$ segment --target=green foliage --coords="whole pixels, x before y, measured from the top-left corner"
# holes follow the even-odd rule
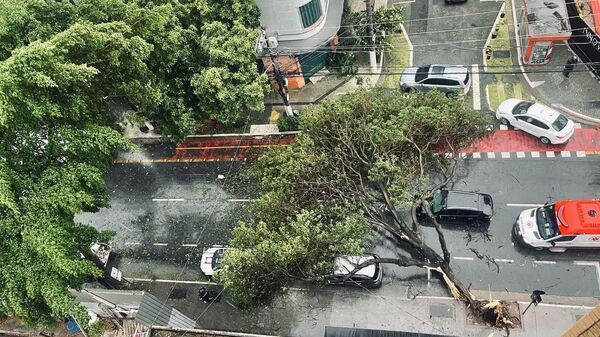
[[[165,134],[178,138],[194,133],[198,124],[205,119],[214,119],[226,125],[231,125],[238,121],[239,114],[263,110],[263,97],[268,91],[267,78],[257,73],[255,43],[258,33],[258,9],[252,0],[209,1],[205,0],[186,1],[174,0],[79,0],[75,6],[68,1],[59,2],[42,0],[5,0],[0,3],[0,60],[8,59],[11,54],[25,46],[32,47],[36,42],[41,50],[49,48],[48,42],[67,31],[69,35],[63,37],[59,47],[72,47],[73,43],[81,46],[81,51],[62,55],[62,50],[47,50],[48,64],[54,64],[57,57],[67,57],[73,64],[54,69],[65,74],[74,73],[73,81],[88,81],[89,91],[97,93],[97,97],[119,97],[128,100],[139,115],[160,125]],[[87,26],[100,31],[107,24],[106,29],[120,29],[114,40],[103,49],[96,49],[97,55],[88,53],[103,38],[96,32],[85,31]],[[52,79],[45,77],[34,77],[38,84],[53,85]],[[102,95],[107,89],[119,89],[110,95]],[[128,56],[122,49],[124,43],[129,45]],[[72,92],[75,88],[67,86],[62,91]],[[85,100],[78,104],[90,104]],[[24,66],[23,71],[30,71]],[[96,70],[99,76],[94,76]]]
[[[404,7],[397,6],[393,6],[388,8],[382,7],[374,12],[374,30],[379,33],[383,31],[387,34],[399,33],[401,30],[401,24],[403,21]],[[352,25],[353,33],[356,37],[356,44],[364,46],[370,45],[370,40],[368,36],[368,20],[366,11],[362,11],[360,12],[348,13],[348,20]],[[383,38],[378,33],[376,41],[376,46],[381,49],[387,47]]]
[[[101,337],[103,334],[104,333],[103,329],[104,321],[101,319],[94,323],[89,327],[88,332],[89,337]]]
[[[299,117],[294,115],[295,116],[284,116],[280,117],[277,121],[277,124],[279,131],[283,132],[288,131],[294,131],[299,130],[299,124],[300,120]]]
[[[300,119],[302,132],[293,146],[270,149],[260,157],[248,174],[248,180],[256,182],[260,197],[251,207],[250,213],[255,216],[254,222],[239,224],[229,245],[235,248],[226,254],[218,279],[225,284],[230,295],[242,305],[250,305],[265,299],[275,290],[286,286],[295,279],[321,280],[331,272],[331,258],[337,254],[360,254],[370,242],[368,232],[372,223],[397,228],[398,224],[389,224],[390,212],[380,205],[411,204],[415,195],[426,190],[431,176],[448,169],[448,161],[436,153],[467,145],[485,134],[488,118],[476,111],[467,109],[457,100],[446,97],[438,92],[406,96],[399,90],[379,90],[368,91],[360,90],[306,109]],[[387,203],[384,193],[388,193],[391,203]]]
[[[231,249],[227,250],[222,265],[216,276],[217,280],[225,285],[228,293],[237,304],[243,307],[254,305],[268,298],[273,290],[288,285],[290,281],[299,279],[322,280],[323,276],[333,274],[333,257],[342,254],[362,254],[364,247],[370,238],[368,222],[361,214],[354,212],[344,213],[351,210],[339,208],[329,211],[327,215],[312,211],[302,211],[293,218],[281,223],[268,224],[262,221],[255,224],[240,223],[234,230],[234,238],[230,243]]]
[[[100,276],[101,272],[90,260],[80,258],[81,254],[88,255],[91,243],[109,239],[112,233],[100,233],[92,227],[77,224],[72,220],[75,214],[108,206],[103,175],[111,163],[114,152],[132,145],[117,132],[106,125],[112,121],[106,113],[105,97],[125,94],[132,99],[152,93],[141,89],[140,83],[149,79],[149,73],[145,61],[152,48],[139,37],[131,36],[130,27],[121,22],[95,24],[89,23],[73,23],[64,31],[42,38],[13,50],[10,56],[0,62],[0,234],[3,239],[0,244],[0,314],[17,315],[30,324],[50,324],[58,318],[75,317],[85,326],[89,319],[85,310],[69,293],[67,289],[78,289],[85,281]],[[55,25],[49,25],[35,30],[41,36],[52,30]],[[44,7],[46,2],[31,2],[26,4]]]

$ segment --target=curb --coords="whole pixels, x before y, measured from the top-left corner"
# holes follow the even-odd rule
[[[489,33],[483,48],[482,51],[483,57],[484,71],[488,72],[487,71],[487,64],[486,49],[490,43],[491,42],[492,34],[496,27],[499,23],[501,16],[502,13],[504,12],[506,3],[503,3],[500,8],[496,18]]]
[[[271,335],[257,334],[237,332],[223,331],[214,330],[198,329],[193,329],[175,328],[159,326],[152,326],[151,329],[154,330],[167,331],[174,332],[178,332],[186,334],[202,334],[202,336],[215,336],[238,337],[278,337],[275,335]]]
[[[600,119],[595,118],[584,115],[566,107],[563,105],[559,103],[552,103],[551,106],[559,109],[575,119],[583,121],[587,123],[590,123],[594,125],[600,125]]]

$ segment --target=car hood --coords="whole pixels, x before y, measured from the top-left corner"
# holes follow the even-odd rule
[[[414,67],[410,67],[412,68],[406,68],[403,72],[401,76],[400,81],[405,84],[416,84],[415,79],[415,75],[418,69],[419,68]]]
[[[519,99],[512,98],[504,101],[498,106],[497,110],[501,113],[510,115],[511,114],[513,109],[518,103],[523,102],[523,100]]]

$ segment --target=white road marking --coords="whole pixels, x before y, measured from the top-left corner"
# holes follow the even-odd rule
[[[501,158],[510,158],[510,152],[501,152]]]
[[[169,244],[167,243],[153,243],[154,246],[166,246]]]
[[[596,271],[598,285],[600,288],[600,262],[596,261],[574,261],[574,264],[577,265],[587,266],[591,266],[595,267]]]
[[[176,280],[162,279],[158,279],[152,280],[154,279],[139,278],[135,278],[125,277],[126,280],[134,281],[149,282],[168,283],[172,283],[193,284],[212,285],[216,285],[218,284],[213,282],[199,281],[192,281]]]
[[[556,264],[556,261],[549,261],[541,260],[537,260],[532,262],[535,264],[548,264],[548,265],[552,264],[552,265]]]
[[[473,63],[471,72],[472,76],[472,81],[473,103],[473,109],[476,110],[481,110],[480,84],[479,81],[479,71],[478,64],[474,64]]]
[[[514,260],[510,259],[495,259],[493,260],[497,262],[510,263],[514,263]]]
[[[185,201],[185,199],[177,198],[171,198],[165,199],[157,198],[153,198],[152,201],[159,202],[166,202],[175,201],[173,202]]]
[[[465,159],[467,158],[467,153],[460,153],[460,158]]]
[[[473,154],[473,158],[476,159],[480,159],[481,157],[481,153],[477,152],[474,152]]]
[[[487,158],[490,159],[494,159],[495,157],[495,153],[493,152],[487,152]]]
[[[561,151],[561,157],[571,157],[571,152],[569,151]]]
[[[465,260],[472,261],[475,259],[472,257],[452,257],[456,260]]]
[[[554,152],[552,151],[546,151],[546,157],[549,158],[554,158],[555,156]]]
[[[576,156],[579,157],[586,157],[586,152],[584,151],[576,151]]]
[[[506,206],[509,207],[538,207],[545,206],[542,204],[521,204],[511,203],[507,203]]]
[[[226,201],[231,202],[254,202],[258,199],[229,199]]]
[[[516,153],[517,157],[518,158],[525,158],[525,153],[523,152],[518,152]]]
[[[574,123],[574,128],[582,128],[582,125],[579,123]]]
[[[142,243],[138,242],[126,242],[126,245],[139,245]]]
[[[506,125],[502,124],[501,123],[499,127],[501,131],[502,130],[508,130],[508,127]]]
[[[532,152],[531,153],[532,158],[538,158],[540,157],[540,153],[536,151]]]
[[[182,244],[183,247],[196,247],[199,245],[197,244]]]

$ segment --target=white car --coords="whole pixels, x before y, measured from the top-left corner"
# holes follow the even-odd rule
[[[220,268],[221,263],[224,253],[227,248],[220,246],[213,246],[205,251],[202,255],[200,267],[202,272],[207,276],[212,276],[216,270]]]
[[[513,98],[506,100],[500,104],[496,111],[496,118],[506,125],[511,125],[532,135],[539,139],[543,144],[562,144],[568,141],[574,132],[574,123],[566,117],[555,110],[543,104],[535,102],[531,102]]]

